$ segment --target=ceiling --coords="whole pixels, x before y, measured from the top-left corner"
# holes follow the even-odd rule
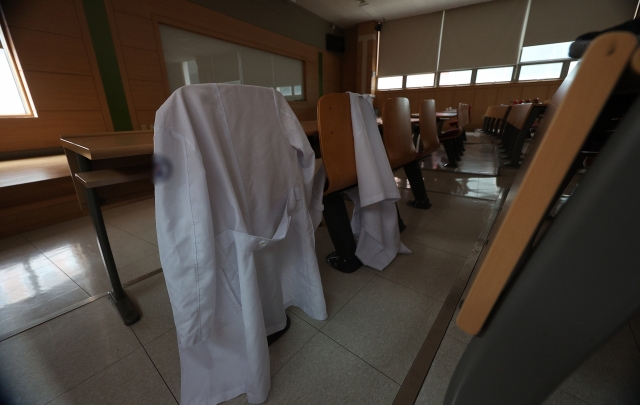
[[[380,21],[389,20],[418,15],[485,2],[491,0],[364,0],[368,5],[359,6],[359,0],[289,0],[308,10],[341,28],[349,28],[358,23],[373,20]]]

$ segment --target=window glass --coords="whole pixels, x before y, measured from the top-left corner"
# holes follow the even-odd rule
[[[243,84],[270,87],[280,91],[288,101],[304,101],[303,89],[304,67],[303,61],[240,45],[165,25],[159,27],[170,89],[173,91],[180,87],[190,84],[209,83]]]
[[[0,48],[0,115],[23,115],[27,113],[17,84],[8,59],[8,56],[4,49]]]
[[[435,73],[430,73],[428,74],[408,75],[406,81],[406,87],[408,88],[429,87],[433,87],[435,83]]]
[[[513,72],[513,66],[507,67],[490,68],[482,69],[477,69],[476,79],[475,83],[479,84],[484,83],[502,82],[506,82],[511,81]]]
[[[558,43],[524,47],[523,46],[520,62],[525,62],[542,61],[562,59],[568,59],[569,48],[572,42],[564,42],[562,43]]]
[[[378,84],[377,89],[379,90],[398,89],[402,88],[403,76],[393,76],[391,77],[382,77],[378,78]]]
[[[462,71],[458,71],[444,72],[440,73],[439,85],[443,86],[452,85],[459,85],[470,84],[472,74],[472,70],[464,70]]]
[[[569,63],[568,73],[567,74],[571,72],[576,66],[578,63],[578,61],[573,61]]]
[[[563,63],[561,61],[556,63],[539,64],[529,65],[525,65],[521,66],[520,74],[518,79],[521,81],[534,80],[550,79],[559,78],[562,70]]]

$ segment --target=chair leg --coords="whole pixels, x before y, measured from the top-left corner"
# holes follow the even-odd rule
[[[403,167],[412,190],[415,199],[407,202],[407,205],[420,209],[429,209],[431,206],[424,183],[421,170],[418,161],[414,161],[407,164]]]
[[[456,157],[456,161],[460,161],[461,160],[462,152],[460,149],[460,145],[459,140],[458,138],[454,138],[452,141],[453,149],[455,153]]]
[[[396,203],[396,208],[398,221],[399,231],[401,233],[406,229],[406,225],[405,225],[403,220],[402,219],[399,211],[397,201]]]
[[[457,168],[457,159],[454,148],[453,140],[449,139],[442,142],[444,146],[448,159],[448,163],[444,165],[446,167]]]
[[[336,270],[346,273],[350,273],[355,271],[362,266],[362,262],[355,256],[356,248],[356,242],[351,227],[343,196],[339,193],[331,193],[323,197],[324,210],[323,214],[329,234],[336,251],[328,255],[326,259],[329,264]]]

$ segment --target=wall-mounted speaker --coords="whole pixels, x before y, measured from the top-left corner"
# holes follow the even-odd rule
[[[341,36],[326,34],[326,47],[327,51],[339,53],[345,53],[345,38]]]

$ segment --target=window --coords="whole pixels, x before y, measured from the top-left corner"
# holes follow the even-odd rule
[[[290,101],[303,101],[304,61],[240,45],[161,24],[159,28],[170,88],[173,91],[185,85],[203,83],[247,84],[274,88]]]
[[[391,77],[380,77],[378,80],[378,87],[377,85],[378,90],[401,89],[403,86],[403,76],[393,76]]]
[[[568,70],[567,74],[568,74],[575,68],[578,63],[578,61],[571,61],[569,64]]]
[[[503,82],[507,82],[512,80],[513,70],[513,66],[507,67],[490,68],[482,69],[478,69],[475,83],[479,84],[486,83]]]
[[[529,65],[525,65],[521,66],[519,75],[518,80],[522,81],[533,80],[555,79],[560,78],[561,72],[562,72],[563,62],[556,62],[558,63],[535,64]]]
[[[433,87],[435,83],[435,73],[428,73],[430,74],[407,75],[406,80],[406,87],[408,88],[431,87]]]
[[[5,37],[1,25],[0,28],[0,116],[21,116],[32,115],[31,105],[26,96],[26,85],[23,89],[23,83],[14,63],[8,42]],[[2,22],[2,16],[0,13],[0,25]]]
[[[445,72],[440,73],[439,85],[443,86],[454,85],[463,85],[471,83],[472,70],[465,70],[461,71],[457,71]]]
[[[549,44],[542,45],[523,47],[520,62],[522,63],[526,62],[555,60],[562,59],[569,59],[569,48],[572,42],[565,42],[561,43]]]

